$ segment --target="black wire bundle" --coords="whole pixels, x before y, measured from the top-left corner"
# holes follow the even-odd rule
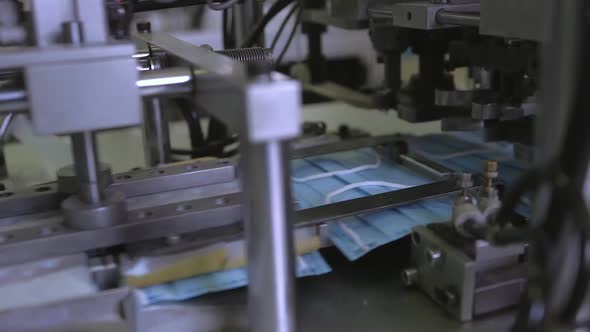
[[[563,139],[557,141],[556,149],[540,145],[552,153],[548,162],[533,169],[517,182],[506,196],[497,220],[500,225],[506,224],[503,219],[514,206],[516,201],[526,192],[536,192],[535,219],[529,226],[526,240],[529,245],[529,276],[526,295],[522,304],[513,331],[577,330],[590,326],[589,306],[590,300],[590,217],[587,199],[588,170],[590,166],[590,135],[587,128],[590,121],[590,100],[587,95],[587,88],[590,83],[590,65],[585,61],[590,55],[590,44],[584,40],[590,31],[590,3],[583,0],[575,0],[565,4],[554,2],[553,36],[546,43],[543,55],[544,60],[543,73],[545,80],[542,93],[544,106],[537,119],[543,131],[558,130],[557,136],[545,131],[548,138],[555,138],[562,134]],[[558,82],[555,78],[567,73],[568,82]],[[578,48],[560,48],[564,40]],[[565,122],[562,128],[555,120],[558,116]],[[567,93],[559,89],[565,84],[568,88]],[[569,67],[575,67],[575,71],[569,73]]]
[[[258,22],[253,30],[246,40],[241,46],[242,48],[246,48],[254,46],[256,42],[264,32],[265,28],[272,19],[285,8],[295,0],[277,0],[271,7],[259,22]]]
[[[287,40],[283,49],[280,53],[276,58],[275,62],[275,66],[279,67],[290,46],[293,41],[297,31],[297,29],[301,22],[302,9],[299,3],[295,3],[290,11],[282,23],[274,39],[271,47],[273,51],[280,37],[290,18],[297,12],[297,16],[290,34]]]

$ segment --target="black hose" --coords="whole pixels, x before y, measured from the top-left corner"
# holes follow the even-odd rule
[[[298,9],[299,5],[296,3],[290,10],[281,24],[274,38],[270,48],[271,48],[273,51],[279,40],[291,17],[295,14]]]
[[[205,0],[184,0],[168,1],[164,2],[153,0],[132,0],[131,2],[133,5],[133,11],[136,12],[152,11],[157,10],[173,8],[200,5],[206,4],[208,2]]]
[[[270,21],[280,12],[292,2],[295,0],[279,0],[274,3],[268,11],[263,17],[257,24],[251,33],[246,40],[241,46],[241,48],[245,48],[255,46],[256,42],[264,32],[264,30]]]

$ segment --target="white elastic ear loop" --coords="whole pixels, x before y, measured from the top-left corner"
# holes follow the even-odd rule
[[[356,188],[368,186],[376,186],[385,187],[397,190],[407,188],[411,186],[395,183],[381,181],[365,181],[361,182],[353,183],[331,192],[326,195],[324,204],[328,204],[332,202],[333,197]]]
[[[496,153],[500,153],[501,151],[494,147],[484,146],[484,147],[467,150],[445,154],[440,154],[432,153],[420,150],[419,149],[413,150],[416,153],[424,156],[431,159],[442,161],[461,157],[474,155],[484,153],[490,153],[488,152]],[[494,160],[500,161],[504,161],[513,159],[510,155],[505,157],[494,157]]]
[[[495,149],[488,147],[483,147],[485,148],[480,148],[461,151],[452,153],[444,154],[440,154],[430,153],[425,151],[417,150],[415,152],[426,156],[429,158],[439,160],[445,160],[457,158],[459,157],[472,155],[482,153],[493,152],[497,151]]]
[[[362,165],[354,168],[323,173],[313,175],[305,177],[292,177],[293,182],[301,183],[310,181],[334,176],[352,174],[371,169],[376,169],[380,167],[382,163],[380,157],[378,153],[375,154],[376,160],[377,161],[373,164]]]
[[[328,193],[325,198],[325,204],[328,204],[332,202],[333,197],[353,189],[366,186],[377,186],[390,188],[395,189],[402,189],[410,187],[402,184],[379,181],[364,181],[362,182],[354,183],[350,184],[332,192]],[[368,252],[370,248],[367,244],[362,241],[361,237],[357,234],[349,227],[341,221],[336,222],[341,229],[341,230],[349,236],[351,240],[355,242],[364,252]]]

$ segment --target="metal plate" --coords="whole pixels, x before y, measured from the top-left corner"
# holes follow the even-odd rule
[[[481,10],[480,33],[486,35],[490,35],[508,38],[523,39],[541,41],[545,30],[545,9],[545,2],[536,0],[481,0]]]

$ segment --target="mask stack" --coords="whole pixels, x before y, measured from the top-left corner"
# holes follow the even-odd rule
[[[373,149],[362,149],[353,151],[337,153],[293,161],[293,189],[297,204],[302,209],[362,197],[429,183],[430,179],[404,166],[381,159]],[[328,237],[337,248],[350,260],[356,260],[373,249],[407,235],[414,226],[438,222],[446,222],[451,218],[450,198],[440,198],[404,207],[345,218],[328,225]],[[330,176],[320,177],[321,174],[333,174]],[[342,188],[352,188],[343,192]],[[348,170],[360,170],[353,173]]]

